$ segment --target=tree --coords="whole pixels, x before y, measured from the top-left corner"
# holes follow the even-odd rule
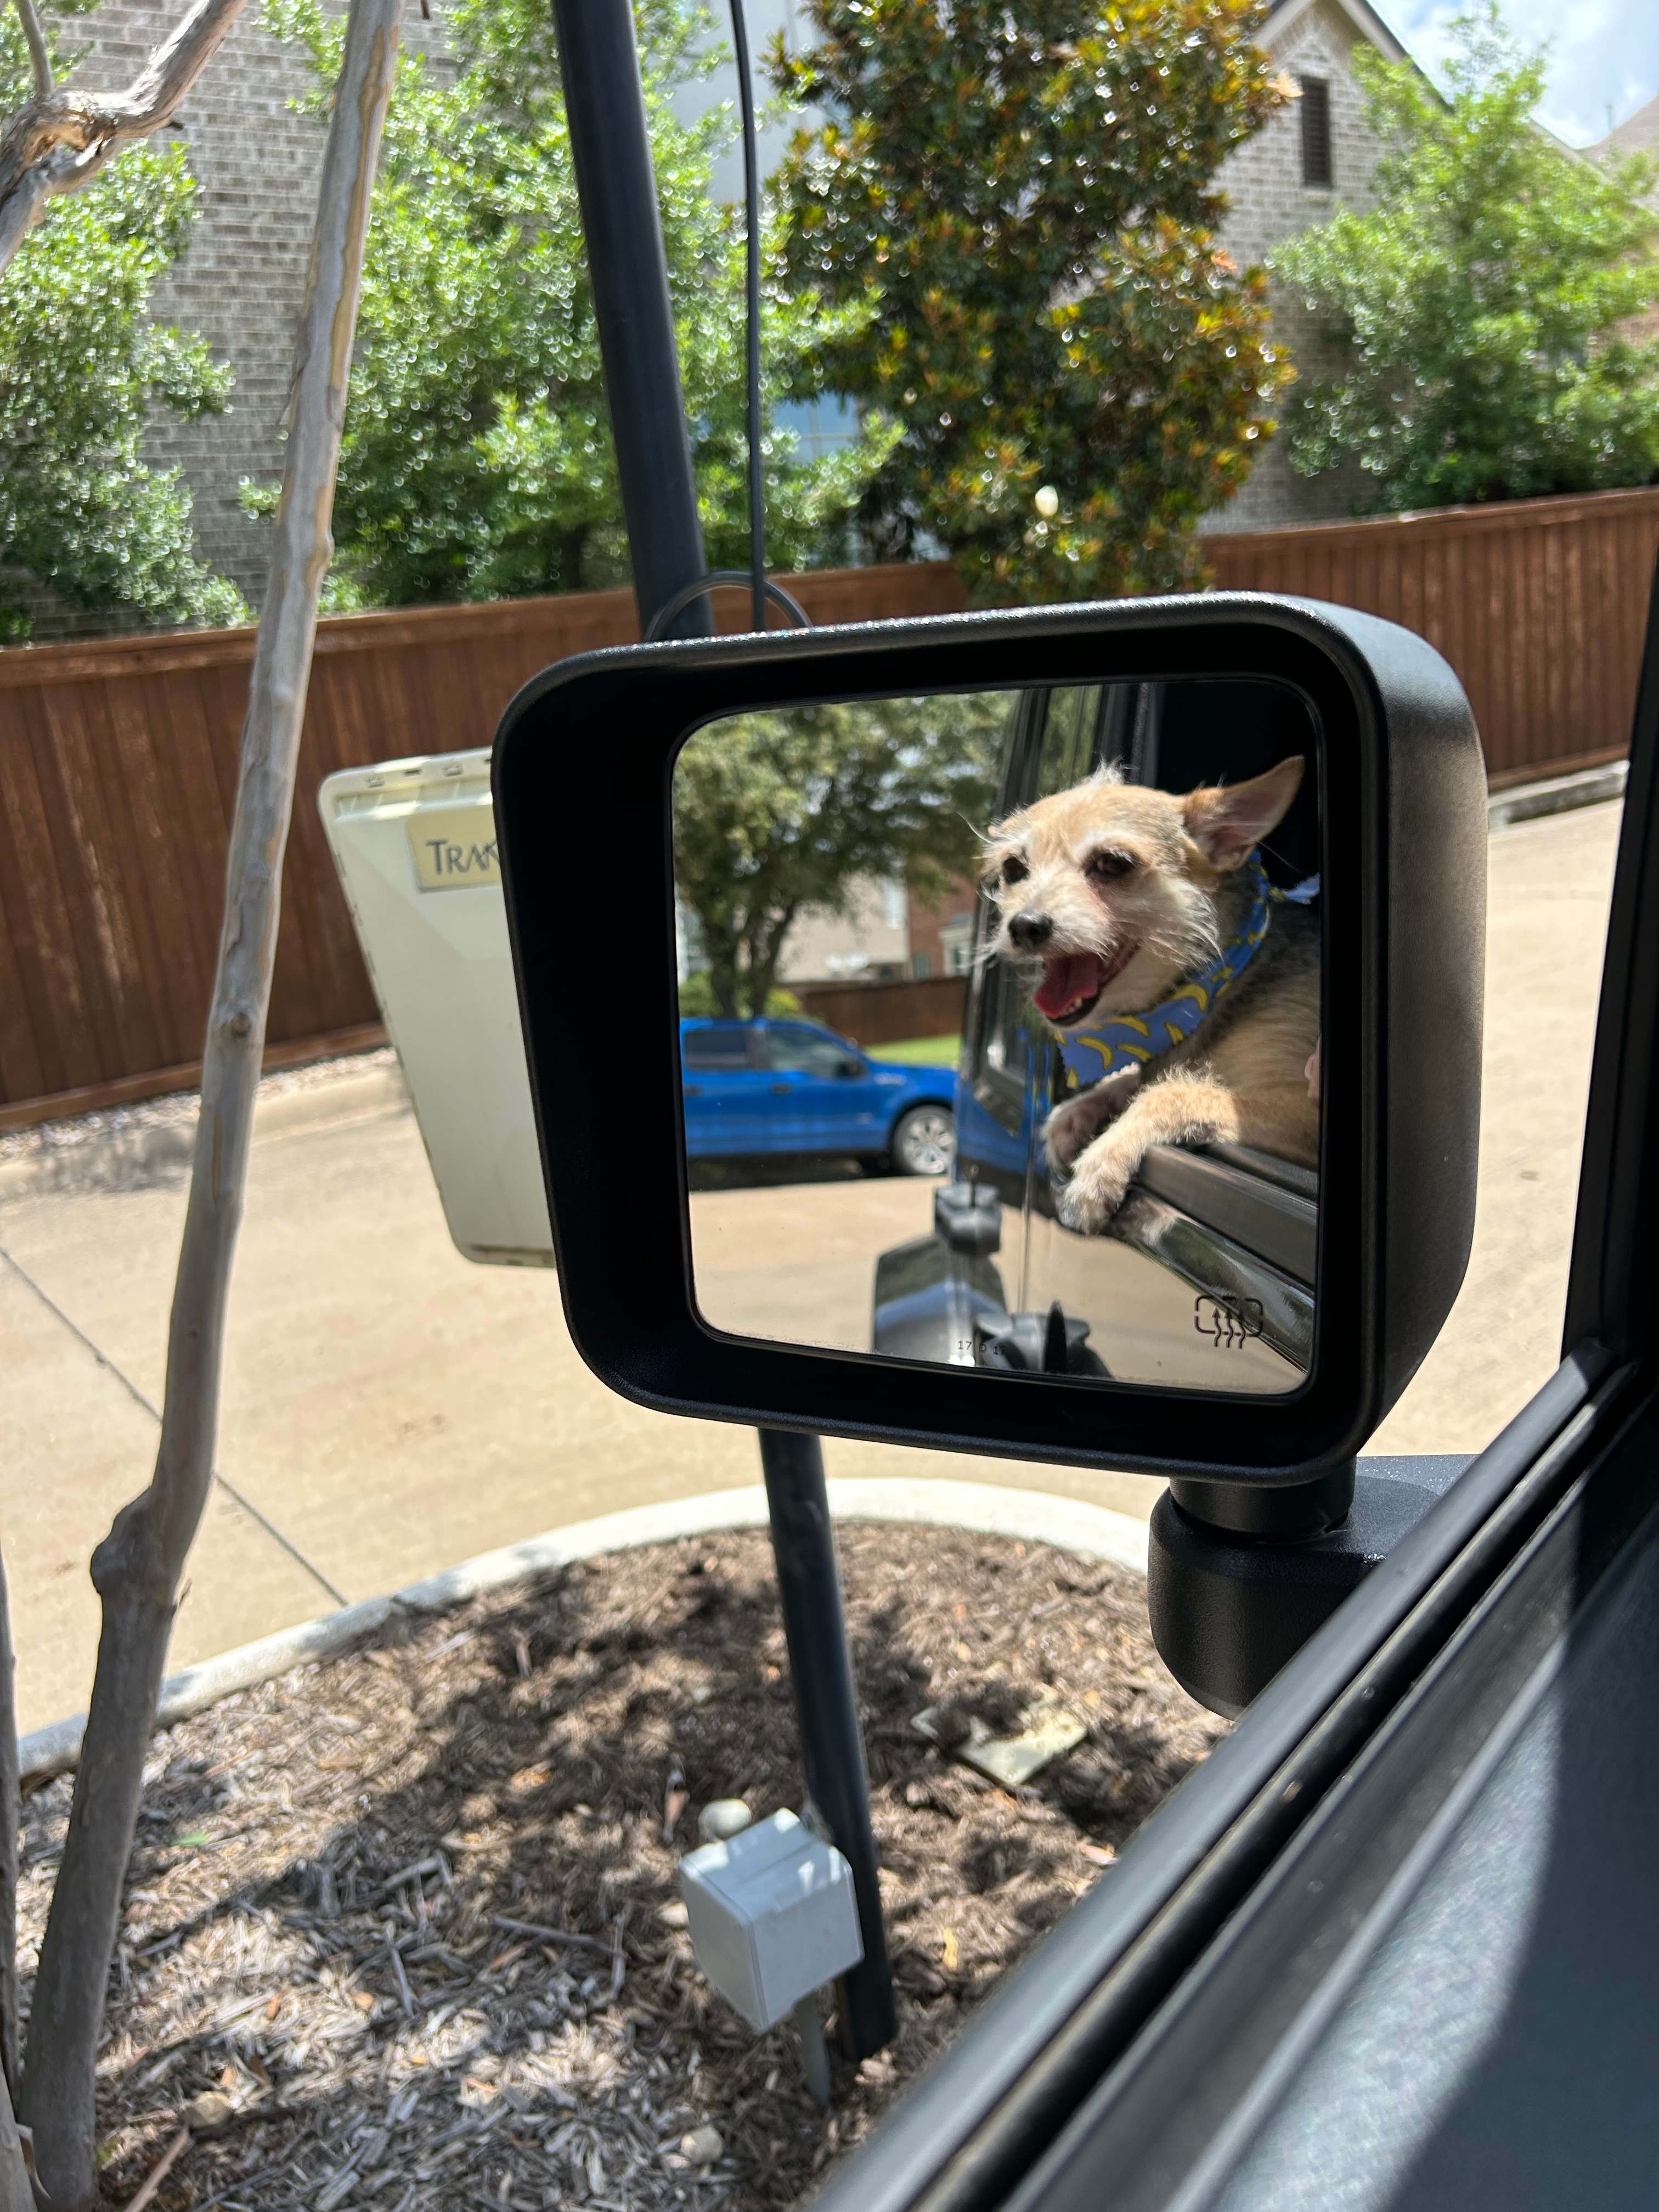
[[[744,1018],[767,1011],[789,929],[805,908],[844,912],[855,887],[875,878],[902,877],[921,898],[941,898],[950,880],[972,866],[994,800],[995,768],[1011,702],[1000,694],[817,706],[729,718],[696,733],[681,751],[673,776],[673,826],[677,893],[701,933],[714,1011]]]
[[[386,605],[499,597],[619,582],[627,577],[627,550],[553,33],[543,0],[462,0],[447,21],[456,73],[446,76],[419,55],[404,59],[387,137],[336,512],[338,547],[335,603]],[[747,563],[741,228],[712,196],[709,167],[730,125],[718,114],[687,125],[674,113],[673,92],[708,64],[697,50],[707,18],[679,0],[641,0],[641,54],[705,537],[714,566]],[[767,519],[773,565],[799,566],[838,550],[847,516],[894,434],[875,422],[854,446],[814,465],[798,465],[787,434],[769,435]],[[774,282],[769,290],[766,337],[769,393],[811,388],[812,349],[837,319],[793,301]],[[329,78],[336,31],[314,0],[270,0],[270,20],[307,45],[321,81]]]
[[[1238,489],[1271,426],[1267,406],[1285,374],[1267,339],[1265,278],[1236,268],[1213,235],[1225,206],[1214,181],[1222,159],[1280,105],[1284,94],[1250,38],[1261,10],[1246,0],[811,0],[818,41],[794,58],[774,48],[775,81],[797,103],[822,105],[832,118],[815,137],[799,136],[778,179],[789,210],[783,264],[794,285],[853,319],[830,337],[823,372],[832,387],[888,410],[908,425],[863,510],[876,544],[906,550],[923,532],[948,549],[975,600],[1053,599],[1180,586],[1196,577],[1193,525]]]
[[[15,0],[15,15],[0,10],[0,559],[27,560],[85,605],[129,598],[154,612],[178,615],[240,611],[240,599],[223,599],[188,556],[187,510],[168,478],[149,477],[137,465],[137,421],[143,389],[197,412],[222,396],[206,355],[168,332],[140,334],[137,319],[167,241],[179,251],[179,163],[125,167],[122,194],[106,179],[79,230],[70,225],[61,263],[29,235],[54,198],[76,192],[99,177],[113,158],[167,123],[234,21],[244,0],[198,0],[125,94],[89,93],[57,84],[61,56],[30,0]],[[15,2116],[21,2085],[17,2017],[15,1908],[18,1787],[9,1614],[0,1568],[0,2212],[29,2212],[34,2199]],[[90,2112],[96,2032],[70,2054],[80,2070],[72,2088]],[[0,644],[26,633],[24,612],[0,594]],[[88,2134],[82,2197],[90,2196],[94,2172]],[[107,1945],[96,1972],[107,1975]]]
[[[103,1613],[96,1671],[66,1837],[37,1972],[20,2099],[46,2202],[67,2212],[81,2212],[96,2195],[95,2055],[144,1765],[182,1571],[206,1500],[214,1466],[226,1308],[241,1212],[277,933],[281,877],[321,584],[331,551],[329,524],[375,160],[393,76],[402,0],[353,0],[323,169],[314,241],[296,351],[283,490],[251,681],[227,871],[225,913],[207,1033],[190,1192],[172,1311],[160,1447],[150,1486],[122,1510],[91,1563]]]
[[[1370,505],[1387,510],[1591,489],[1648,481],[1659,465],[1659,343],[1626,336],[1620,326],[1659,302],[1659,217],[1644,200],[1656,171],[1641,160],[1603,169],[1555,143],[1531,118],[1545,87],[1545,57],[1517,48],[1494,6],[1460,19],[1443,101],[1414,67],[1359,51],[1370,126],[1384,143],[1371,213],[1343,212],[1272,256],[1273,270],[1329,324],[1345,357],[1340,374],[1302,395],[1291,422],[1292,459],[1309,476],[1356,461],[1370,480]]]
[[[63,61],[24,0],[24,15],[0,14],[0,105],[14,117],[0,137],[0,562],[24,570],[81,608],[129,607],[152,622],[218,623],[247,619],[247,608],[233,584],[212,575],[193,555],[190,496],[175,470],[152,471],[139,458],[149,404],[186,419],[222,409],[232,378],[200,341],[150,324],[146,310],[153,285],[186,248],[197,193],[181,149],[133,145],[117,165],[102,166],[111,135],[80,145],[104,105],[124,107],[123,131],[131,132],[131,96],[89,95],[53,89]],[[62,140],[45,135],[54,119],[66,130],[91,182],[43,229],[27,225],[64,185],[46,182],[64,159]],[[15,591],[0,590],[0,644],[27,637],[30,622]],[[106,115],[115,145],[127,143]]]

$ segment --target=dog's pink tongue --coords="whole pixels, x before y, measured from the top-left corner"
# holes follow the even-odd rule
[[[1033,994],[1036,1006],[1048,1019],[1060,1020],[1070,1008],[1089,1003],[1102,988],[1104,964],[1092,952],[1065,956],[1046,962],[1042,982]]]

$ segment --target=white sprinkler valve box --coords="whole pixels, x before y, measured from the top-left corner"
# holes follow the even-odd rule
[[[863,1954],[850,1866],[842,1855],[787,1810],[685,1856],[678,1870],[694,1953],[709,1980],[757,2033],[790,2014],[799,2001],[860,1962]]]
[[[488,748],[446,756],[404,759],[334,774],[320,785],[319,807],[381,1012],[400,1060],[452,1237],[463,1255],[484,1263],[551,1266],[553,1252],[513,970],[493,814]]]

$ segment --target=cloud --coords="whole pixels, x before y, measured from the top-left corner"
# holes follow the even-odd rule
[[[1506,0],[1504,13],[1515,33],[1529,46],[1549,43],[1549,82],[1539,119],[1572,145],[1590,143],[1607,135],[1610,118],[1615,125],[1659,93],[1659,0]],[[1449,47],[1450,24],[1462,9],[1450,0],[1384,0],[1384,14],[1414,56],[1433,75]]]

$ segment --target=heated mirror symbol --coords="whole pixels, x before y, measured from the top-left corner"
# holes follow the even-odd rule
[[[1200,1295],[1194,1299],[1194,1331],[1211,1339],[1220,1348],[1238,1348],[1262,1334],[1265,1313],[1261,1300],[1248,1297],[1232,1300]]]
[[[694,732],[676,762],[674,820],[682,1080],[696,1302],[705,1322],[723,1333],[1076,1382],[1112,1379],[1266,1394],[1295,1389],[1311,1365],[1317,1219],[1322,945],[1317,735],[1302,697],[1273,682],[1208,679],[823,703],[726,718]]]

